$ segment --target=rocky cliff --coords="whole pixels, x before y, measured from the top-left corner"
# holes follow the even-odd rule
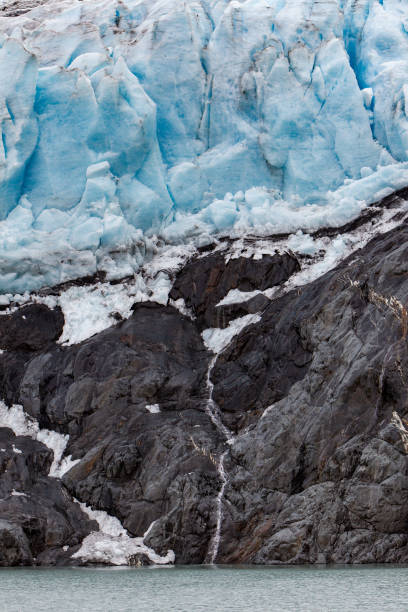
[[[10,303],[0,316],[0,448],[0,565],[169,562],[184,563],[249,563],[408,562],[408,366],[407,333],[408,254],[407,194],[404,190],[376,204],[352,224],[307,237],[322,248],[312,255],[289,247],[285,236],[216,241],[209,249],[194,252],[174,270],[167,304],[135,300],[126,317],[113,311],[109,327],[79,342],[62,342],[70,310],[56,305],[55,297],[73,289],[62,286],[33,295],[24,304]],[[331,250],[338,240],[353,246],[336,261]],[[85,279],[90,292],[98,286]]]

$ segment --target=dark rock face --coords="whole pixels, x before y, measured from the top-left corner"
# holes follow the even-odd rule
[[[219,356],[211,378],[215,384],[214,397],[222,412],[223,419],[227,426],[236,430],[259,418],[264,408],[286,396],[289,390],[296,381],[303,379],[312,361],[312,351],[308,337],[303,333],[302,324],[306,308],[315,306],[305,301],[295,306],[292,293],[278,300],[274,301],[266,309],[259,324],[249,327]]]
[[[408,510],[406,503],[408,488],[408,433],[405,428],[408,414],[407,373],[408,362],[406,297],[408,293],[408,229],[405,225],[371,242],[366,249],[317,281],[285,296],[268,307],[259,324],[246,329],[219,358],[214,374],[216,399],[240,415],[250,406],[266,408],[262,417],[246,435],[238,436],[231,448],[226,466],[230,478],[226,491],[222,541],[218,560],[224,562],[280,563],[325,562],[399,562],[408,560]],[[242,380],[253,396],[233,392],[233,380]],[[283,384],[272,377],[276,370],[283,378],[286,371],[292,382]],[[285,345],[279,337],[282,331],[288,336]],[[254,370],[258,375],[254,384],[251,380]],[[254,341],[260,349],[254,352]]]
[[[55,347],[31,360],[22,380],[17,401],[23,402],[27,412],[41,422],[42,426],[56,425],[60,431],[75,436],[82,434],[84,417],[108,408],[108,418],[115,421],[122,410],[131,406],[134,411],[148,404],[159,403],[164,411],[197,407],[205,396],[205,375],[208,357],[199,334],[191,322],[172,307],[167,308],[151,303],[136,304],[133,315],[126,321],[107,330],[80,344],[67,348]]]
[[[35,353],[26,365],[11,401],[24,404],[25,411],[38,420],[41,426],[71,435],[67,453],[82,460],[64,478],[64,485],[78,499],[118,517],[131,535],[141,536],[155,519],[165,516],[166,535],[159,545],[174,548],[179,560],[201,562],[205,556],[211,531],[206,524],[212,519],[218,484],[217,474],[210,452],[220,444],[220,436],[204,411],[207,397],[206,376],[209,358],[199,333],[191,321],[173,308],[146,303],[135,306],[133,315],[127,320],[78,345],[65,348],[54,345],[44,352]],[[5,354],[1,356],[5,386],[10,390],[13,373]],[[149,406],[159,404],[159,413],[149,412]]]
[[[43,350],[57,339],[61,335],[64,324],[64,318],[60,308],[56,308],[51,310],[46,306],[42,304],[35,304],[23,307],[9,315],[4,315],[0,316],[0,349],[10,351],[23,351],[27,352]]]
[[[41,443],[25,436],[16,437],[10,429],[0,427],[0,565],[21,565],[66,563],[79,546],[83,538],[93,530],[97,530],[98,526],[85,515],[77,504],[73,503],[69,494],[59,479],[50,478],[48,474],[54,453]]]
[[[60,308],[52,310],[41,304],[35,304],[23,307],[9,315],[0,314],[0,369],[1,399],[9,403],[17,401],[21,379],[27,364],[32,358],[34,353],[38,353],[54,346],[56,341],[62,333],[64,324],[64,318]]]
[[[207,525],[212,516],[218,482],[214,464],[210,458],[210,450],[218,445],[219,435],[204,411],[206,399],[206,377],[208,357],[199,334],[191,321],[174,309],[151,304],[139,304],[131,318],[79,346],[63,352],[63,368],[58,365],[54,369],[56,378],[48,384],[46,405],[53,408],[46,414],[53,423],[60,422],[71,435],[70,453],[83,459],[64,478],[65,485],[81,500],[118,517],[131,535],[142,535],[152,522],[164,516],[167,534],[161,541],[161,547],[174,549],[179,560],[201,562],[205,554],[210,532]],[[150,413],[147,409],[152,405],[159,405],[160,413]],[[59,379],[61,371],[69,372],[68,382]],[[64,405],[59,394],[62,388],[66,389]]]
[[[21,527],[5,520],[0,520],[0,566],[31,565],[33,561],[27,538]]]
[[[170,298],[176,300],[183,298],[187,306],[197,318],[200,329],[211,327],[226,327],[231,319],[242,315],[234,309],[225,309],[221,310],[216,309],[217,303],[225,297],[231,289],[238,289],[245,292],[270,288],[283,283],[296,271],[300,269],[299,263],[295,256],[290,254],[263,255],[261,259],[242,257],[226,261],[224,252],[209,255],[203,258],[195,259],[184,267],[178,275],[170,294]],[[244,314],[251,313],[251,305],[248,310]]]
[[[55,344],[63,325],[62,313],[27,306],[0,322],[0,378],[0,398],[19,404],[45,427],[71,436],[66,453],[80,460],[61,480],[48,477],[53,453],[40,443],[0,428],[0,564],[68,563],[84,537],[96,528],[70,496],[117,517],[132,536],[140,536],[151,526],[145,542],[161,555],[173,548],[177,563],[203,563],[217,525],[217,498],[222,482],[218,466],[222,454],[226,480],[222,508],[221,536],[217,563],[408,562],[408,310],[408,226],[404,224],[377,239],[321,278],[271,301],[260,294],[239,304],[215,306],[233,288],[249,291],[280,285],[299,269],[299,262],[291,254],[225,262],[224,254],[210,254],[193,261],[180,272],[170,298],[183,298],[198,318],[194,322],[173,308],[151,303],[137,304],[130,318],[75,346],[63,347]],[[206,381],[212,356],[204,347],[200,332],[205,327],[225,327],[232,318],[260,312],[260,321],[245,328],[218,357],[210,374],[221,420],[235,435],[229,445],[206,411],[210,388]],[[145,555],[136,555],[130,562],[138,566],[149,562]],[[23,334],[23,314],[33,322]]]

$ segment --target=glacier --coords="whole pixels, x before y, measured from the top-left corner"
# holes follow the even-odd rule
[[[364,206],[408,184],[408,4],[402,0],[79,0],[39,0],[6,2],[0,10],[0,293],[22,292],[102,271],[111,279],[133,274],[160,245],[194,241],[203,245],[215,234],[245,232],[250,228],[259,233],[310,231],[318,227],[339,225],[358,215]]]

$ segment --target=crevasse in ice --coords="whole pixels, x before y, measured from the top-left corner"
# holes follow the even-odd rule
[[[23,291],[105,269],[111,277],[131,273],[143,260],[150,237],[158,235],[171,243],[214,233],[255,227],[270,231],[290,231],[340,223],[356,215],[364,204],[408,183],[408,3],[404,0],[39,0],[6,3],[0,16],[0,291]]]

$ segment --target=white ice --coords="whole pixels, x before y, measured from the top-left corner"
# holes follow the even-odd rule
[[[225,297],[217,303],[216,307],[244,302],[261,293],[261,291],[257,290],[246,292],[242,291],[238,289],[231,289]]]
[[[143,265],[138,273],[119,283],[101,282],[86,284],[82,286],[73,286],[61,290],[58,295],[45,296],[34,293],[13,294],[9,293],[4,295],[4,305],[12,303],[19,305],[34,303],[43,303],[50,308],[61,307],[65,321],[63,332],[58,342],[67,346],[78,343],[107,328],[116,323],[118,315],[125,320],[132,314],[132,304],[150,301],[166,305],[172,284],[172,277],[195,251],[193,245],[164,246],[155,246],[150,258]],[[171,304],[184,314],[191,318],[191,314],[186,307],[182,299]],[[0,311],[0,316],[13,312],[17,306]]]

